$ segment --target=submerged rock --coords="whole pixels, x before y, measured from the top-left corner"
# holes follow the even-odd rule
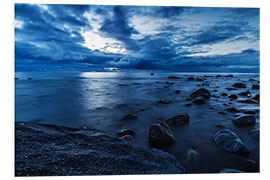
[[[149,129],[149,142],[151,146],[156,147],[165,147],[170,145],[174,143],[175,141],[175,139],[172,132],[168,126],[165,123],[161,122],[159,123],[153,124]]]
[[[117,136],[121,137],[122,136],[128,135],[133,136],[135,135],[135,132],[133,130],[127,129],[124,129],[120,130],[118,133],[117,131]]]
[[[122,120],[133,120],[138,118],[138,117],[132,114],[129,114],[125,115],[123,118],[122,116]]]
[[[188,76],[187,81],[192,81],[196,79],[193,77],[189,77]]]
[[[244,100],[239,100],[237,101],[241,103],[254,104],[258,104],[258,101],[256,101],[252,99],[246,99]]]
[[[149,74],[152,75],[154,75],[154,73]]]
[[[250,152],[248,148],[242,141],[235,133],[228,129],[222,129],[215,134],[214,139],[215,142],[218,146],[226,151],[238,153],[243,154],[249,154],[249,152]]]
[[[252,85],[252,89],[256,89],[256,90],[260,89],[260,85]]]
[[[236,88],[225,88],[229,91],[236,90]]]
[[[94,175],[141,174],[178,174],[185,173],[183,166],[178,162],[174,156],[158,149],[139,146],[109,135],[97,130],[85,130],[52,125],[39,124],[33,123],[15,123],[15,176],[63,176]]]
[[[219,171],[221,172],[218,173],[245,173],[247,172],[236,169],[225,168]]]
[[[243,83],[236,83],[232,85],[234,86],[232,87],[241,88],[246,88],[246,85]]]
[[[239,113],[240,111],[233,107],[229,107],[231,108],[227,108],[226,111],[233,113]]]
[[[238,125],[242,125],[244,126],[251,125],[255,123],[255,117],[253,116],[247,115],[244,115],[240,116],[234,119],[233,122]]]
[[[167,121],[166,119],[166,123],[170,125],[181,125],[189,123],[190,118],[188,114],[187,113],[183,113],[183,114],[178,115],[168,119]]]
[[[186,163],[190,170],[191,169],[195,169],[199,167],[200,157],[199,153],[193,149],[189,149],[186,155]]]
[[[168,104],[173,103],[171,101],[166,99],[161,99],[163,100],[159,100],[158,103],[163,104]]]
[[[181,92],[181,90],[175,90],[175,94],[180,94]]]
[[[229,99],[238,99],[238,96],[234,94],[231,95],[227,97],[231,98]]]
[[[256,129],[252,129],[249,133],[250,136],[255,139],[259,139],[260,135],[260,129],[258,128],[254,128]]]
[[[221,96],[227,96],[229,94],[225,93],[222,93]]]
[[[169,76],[168,79],[179,79],[179,77],[173,76]]]

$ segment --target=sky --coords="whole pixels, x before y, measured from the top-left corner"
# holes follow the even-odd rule
[[[157,6],[122,6],[76,5],[20,4],[15,4],[15,18],[14,22],[15,32],[15,71],[102,71],[111,67],[115,67],[121,70],[154,70],[184,72],[259,72],[260,59],[259,8],[233,8]]]

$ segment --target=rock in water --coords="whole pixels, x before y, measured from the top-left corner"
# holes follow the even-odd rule
[[[178,115],[168,119],[167,121],[166,119],[166,123],[170,125],[181,125],[189,123],[189,119],[190,119],[189,115],[187,113],[183,113],[183,114]]]
[[[186,162],[189,168],[191,169],[195,169],[199,167],[200,157],[199,153],[193,149],[189,149],[186,156]]]
[[[255,139],[259,139],[260,135],[260,131],[259,128],[255,128],[257,129],[252,129],[249,133],[251,137]]]
[[[226,151],[233,152],[241,154],[249,154],[249,152],[250,152],[248,148],[242,141],[235,133],[228,129],[222,129],[215,134],[214,139],[215,142],[218,146]]]
[[[189,77],[188,76],[187,81],[192,81],[196,79],[193,77]]]
[[[229,107],[231,108],[227,108],[226,111],[228,111],[232,113],[239,113],[240,111],[233,107]]]
[[[136,133],[132,130],[128,129],[123,129],[116,134],[116,135],[120,137],[123,136],[127,135],[134,136],[135,134]]]
[[[242,103],[253,104],[257,104],[260,102],[252,99],[246,99],[244,100],[238,100],[238,102]]]
[[[196,99],[192,101],[192,103],[200,105],[198,104],[205,104],[206,102],[206,101],[203,97],[200,97],[196,98]]]
[[[163,100],[159,100],[158,103],[163,104],[168,104],[173,103],[171,101],[166,99],[161,99]]]
[[[211,95],[209,91],[203,88],[201,88],[197,90],[191,94],[190,93],[190,98],[194,99],[200,96],[201,96],[206,99],[210,99]]]
[[[232,87],[241,88],[246,88],[246,85],[243,83],[236,83],[232,85],[234,86]]]
[[[238,125],[242,125],[245,126],[250,125],[255,123],[255,117],[250,115],[243,115],[241,116],[240,116],[234,119],[233,122]]]
[[[247,172],[236,169],[225,168],[219,171],[221,172],[218,173],[245,173]]]
[[[256,89],[256,90],[260,89],[260,86],[258,85],[252,85],[252,89]]]
[[[260,94],[257,94],[253,97],[251,98],[259,102],[260,100]]]
[[[124,120],[132,120],[137,119],[137,116],[136,116],[132,114],[128,114],[126,115],[121,119]]]
[[[174,143],[175,142],[175,138],[174,138],[173,134],[170,129],[164,122],[160,122],[152,125],[149,130],[149,142],[151,146],[158,147],[163,147],[168,146]]]
[[[227,97],[231,98],[229,99],[238,99],[238,96],[234,94],[231,95]]]

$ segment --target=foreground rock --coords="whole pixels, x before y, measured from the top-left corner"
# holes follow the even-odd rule
[[[218,146],[226,151],[233,152],[241,154],[249,154],[249,152],[250,152],[248,148],[242,141],[235,133],[228,129],[222,129],[215,134],[214,139],[215,142]]]
[[[149,142],[151,146],[156,147],[165,147],[170,145],[174,143],[175,141],[175,139],[172,132],[168,126],[165,123],[161,122],[152,125],[149,130]]]
[[[248,115],[243,115],[241,116],[240,116],[234,119],[233,122],[238,125],[246,126],[254,124],[256,119],[255,118],[254,116]]]
[[[192,102],[195,104],[204,104],[208,101],[206,100],[209,100],[211,96],[211,93],[207,90],[203,88],[201,88],[195,91],[191,94],[190,94],[189,98],[194,100]]]
[[[27,123],[15,123],[15,176],[59,176],[82,175],[100,175],[133,174],[180,174],[186,171],[177,161],[174,156],[157,149],[151,149],[137,146],[104,133],[100,131],[87,129],[86,130],[50,125]]]
[[[187,113],[183,113],[183,114],[178,115],[168,119],[167,121],[166,119],[166,123],[170,125],[181,125],[189,123],[190,118],[188,114]]]

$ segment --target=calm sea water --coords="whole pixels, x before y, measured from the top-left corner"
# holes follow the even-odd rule
[[[226,97],[221,96],[222,92],[230,94],[246,91],[246,89],[239,89],[232,92],[227,90],[226,87],[231,87],[236,82],[245,82],[252,96],[260,92],[251,88],[252,84],[259,84],[259,74],[234,74],[233,78],[222,77],[217,79],[215,73],[168,73],[154,72],[154,75],[150,75],[151,72],[87,72],[83,73],[65,72],[58,73],[48,72],[44,73],[36,72],[16,72],[15,77],[20,79],[15,79],[15,121],[28,121],[68,126],[73,127],[84,127],[100,129],[112,134],[114,134],[123,128],[130,128],[136,132],[135,143],[144,146],[148,146],[148,130],[151,125],[156,122],[165,120],[180,113],[186,112],[190,115],[191,120],[188,126],[175,127],[171,127],[176,139],[176,143],[171,147],[163,149],[175,155],[180,162],[184,163],[186,151],[190,148],[199,151],[203,162],[197,170],[190,170],[190,172],[217,172],[224,166],[238,166],[241,161],[237,156],[229,154],[218,148],[214,145],[213,136],[217,131],[216,123],[220,123],[235,131],[250,146],[254,153],[251,153],[250,157],[257,161],[259,160],[259,144],[248,136],[248,131],[254,127],[244,128],[237,127],[230,121],[234,118],[232,114],[225,111],[224,109],[232,106],[238,109],[243,110],[253,109],[258,111],[260,107],[256,104],[245,104],[230,100]],[[213,95],[220,96],[220,98],[211,98],[207,104],[199,106],[193,105],[190,107],[185,106],[186,100],[190,93],[201,87],[208,89]],[[190,76],[203,78],[205,75],[212,76],[206,78],[205,82],[191,81],[185,80]],[[126,121],[120,119],[128,113],[135,114],[139,119]],[[157,103],[160,99],[167,99],[173,102],[168,105],[164,105]],[[254,126],[259,127],[259,113],[256,113],[257,124]],[[171,75],[181,77],[178,79],[167,79]],[[176,94],[174,90],[180,90],[181,94]],[[226,112],[225,115],[217,112]],[[256,81],[248,81],[251,78]],[[207,82],[210,85],[202,85]],[[223,164],[219,163],[223,158]],[[174,83],[169,85],[165,82]],[[214,109],[210,109],[211,105]]]

